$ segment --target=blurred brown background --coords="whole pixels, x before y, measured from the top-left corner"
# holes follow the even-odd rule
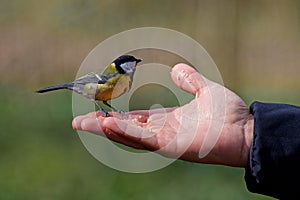
[[[49,84],[73,80],[78,68],[85,57],[98,43],[115,34],[132,28],[152,26],[170,28],[188,35],[200,43],[209,53],[219,68],[226,86],[236,92],[249,104],[255,100],[299,104],[300,96],[299,76],[300,72],[300,0],[190,0],[186,1],[174,0],[159,1],[119,0],[102,1],[90,0],[54,0],[50,1],[28,0],[1,0],[0,5],[0,90],[0,131],[1,136],[0,149],[0,199],[7,199],[172,199],[251,199],[256,198],[269,199],[263,196],[252,194],[248,192],[243,181],[243,169],[235,169],[218,166],[194,165],[178,161],[166,169],[146,175],[134,175],[117,172],[98,163],[87,153],[76,135],[70,127],[72,117],[71,104],[71,94],[64,91],[40,97],[33,93],[36,89]]]
[[[33,86],[73,78],[74,74],[89,51],[106,38],[119,32],[133,28],[147,26],[155,26],[173,29],[189,35],[204,46],[216,63],[220,70],[226,85],[234,90],[245,92],[246,89],[264,89],[274,92],[279,90],[288,91],[297,90],[298,81],[300,53],[300,2],[296,0],[285,1],[281,0],[269,1],[256,0],[246,1],[231,0],[225,1],[220,0],[202,1],[190,0],[185,2],[177,1],[166,1],[162,2],[148,1],[109,1],[105,2],[72,0],[43,2],[31,0],[25,2],[15,0],[1,2],[1,56],[0,60],[1,70],[1,81],[12,83],[21,81],[24,87]]]

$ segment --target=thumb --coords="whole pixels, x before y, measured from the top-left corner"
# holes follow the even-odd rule
[[[172,79],[177,86],[186,91],[194,95],[196,95],[200,93],[200,89],[206,86],[207,84],[207,79],[204,77],[193,68],[186,64],[180,63],[181,64],[176,64],[172,69],[171,75]]]

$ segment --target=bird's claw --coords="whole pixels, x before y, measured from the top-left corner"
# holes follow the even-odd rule
[[[103,110],[99,109],[98,112],[99,113],[104,117],[110,117],[110,114],[107,112]]]

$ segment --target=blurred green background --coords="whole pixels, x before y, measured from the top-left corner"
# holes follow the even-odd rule
[[[78,68],[85,57],[98,43],[115,34],[133,28],[148,26],[155,26],[173,29],[188,35],[204,46],[216,63],[222,75],[225,85],[240,95],[248,105],[255,100],[298,104],[300,97],[299,77],[300,69],[300,0],[252,0],[248,1],[236,0],[190,0],[186,1],[172,0],[161,1],[117,0],[102,1],[84,0],[54,0],[50,1],[28,0],[0,0],[0,21],[1,25],[0,38],[0,137],[0,199],[90,199],[212,199],[272,199],[268,197],[247,192],[243,178],[244,169],[196,164],[178,161],[161,170],[146,174],[129,174],[116,171],[103,165],[92,157],[83,146],[76,132],[71,128],[72,114],[72,97],[70,92],[60,92],[43,95],[38,95],[33,92],[37,89],[48,84],[73,80]]]

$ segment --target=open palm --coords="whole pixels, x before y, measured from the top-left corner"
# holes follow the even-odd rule
[[[172,70],[171,76],[176,85],[186,91],[192,93],[195,97],[192,101],[185,105],[180,107],[151,110],[142,110],[129,112],[125,120],[118,117],[98,117],[96,112],[74,118],[73,123],[73,129],[82,130],[105,136],[114,141],[134,148],[150,150],[169,157],[178,158],[193,162],[209,163],[245,167],[247,163],[249,151],[252,139],[253,123],[253,117],[250,113],[245,103],[234,93],[222,86],[205,78],[191,67],[185,64],[177,64]]]

